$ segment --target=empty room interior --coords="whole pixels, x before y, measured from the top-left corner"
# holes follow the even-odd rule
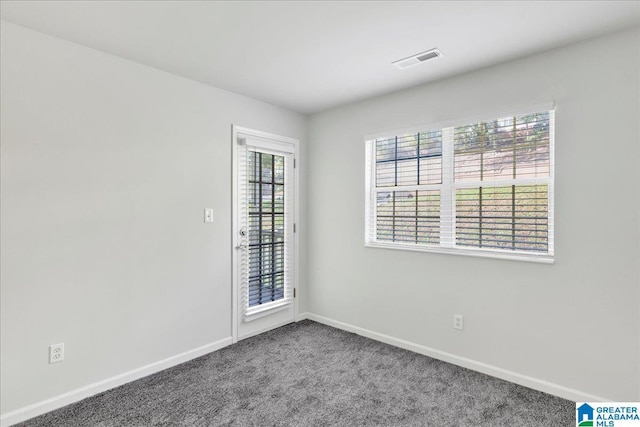
[[[587,416],[575,410],[581,402],[640,402],[640,1],[9,1],[1,0],[0,98],[1,426],[62,426],[207,425],[484,426],[577,425]]]

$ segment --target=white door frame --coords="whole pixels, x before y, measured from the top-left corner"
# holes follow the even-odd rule
[[[294,279],[293,317],[292,321],[298,317],[299,310],[298,306],[299,268],[299,187],[299,177],[297,161],[299,152],[299,140],[293,138],[281,136],[244,127],[232,125],[232,236],[231,240],[232,264],[232,308],[231,312],[232,338],[233,343],[238,342],[239,315],[238,304],[239,293],[238,266],[238,250],[234,248],[239,245],[238,212],[238,133],[276,142],[292,144],[294,148],[294,166],[293,170],[294,184],[294,204],[293,221],[295,225],[295,231],[293,235],[294,250],[293,257]]]

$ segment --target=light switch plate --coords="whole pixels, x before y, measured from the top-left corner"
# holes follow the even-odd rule
[[[213,219],[213,209],[211,208],[205,208],[204,213],[204,222],[206,223],[210,223],[214,222]]]

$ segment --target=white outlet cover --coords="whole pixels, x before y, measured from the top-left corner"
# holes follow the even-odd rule
[[[463,316],[458,314],[454,314],[454,329],[463,330],[464,324]]]
[[[61,362],[64,360],[64,343],[58,343],[60,344],[56,344],[50,345],[49,350],[49,364]]]

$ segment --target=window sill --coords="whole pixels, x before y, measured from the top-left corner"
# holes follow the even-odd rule
[[[459,247],[448,248],[436,246],[417,245],[408,243],[365,242],[365,247],[385,249],[414,251],[467,256],[488,258],[501,259],[520,261],[549,264],[554,264],[554,259],[553,255],[526,253],[512,253],[504,251],[483,249],[465,248],[463,249]]]
[[[257,308],[250,309],[244,317],[244,322],[249,322],[288,308],[292,304],[292,299],[288,298],[280,301],[277,301],[263,305],[262,305]]]

